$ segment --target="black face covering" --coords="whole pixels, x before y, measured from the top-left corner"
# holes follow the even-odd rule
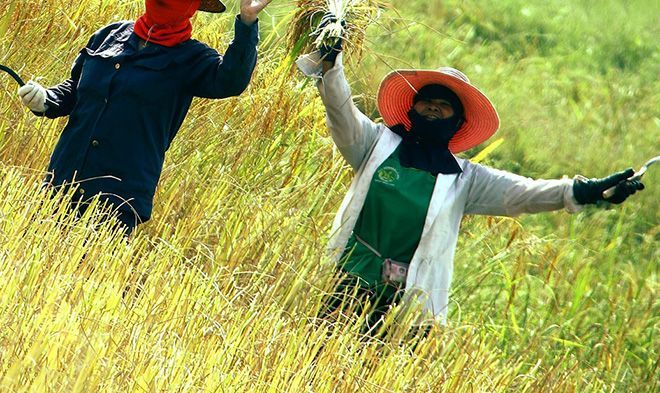
[[[440,119],[430,120],[421,115],[416,110],[412,109],[408,112],[408,116],[411,121],[412,125],[410,132],[411,136],[417,143],[427,145],[447,148],[450,141],[462,123],[462,117],[456,114],[449,118],[445,119]]]
[[[448,145],[451,139],[460,128],[463,122],[463,108],[459,98],[448,88],[438,85],[430,85],[420,89],[413,103],[421,100],[444,99],[450,102],[455,113],[451,118],[430,120],[419,114],[414,108],[407,113],[412,125],[410,131],[406,131],[403,125],[393,126],[392,130],[403,138],[400,154],[401,165],[405,167],[411,167],[429,172],[436,176],[440,173],[445,174],[461,173],[462,171],[456,160],[449,150]]]

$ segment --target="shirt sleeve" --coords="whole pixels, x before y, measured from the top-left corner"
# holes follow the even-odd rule
[[[39,116],[45,116],[52,119],[69,115],[72,111],[75,105],[77,96],[77,87],[81,73],[84,60],[83,50],[78,55],[75,60],[69,78],[57,85],[46,89],[47,98],[58,106],[54,106],[46,104],[47,108],[44,113],[33,112]]]
[[[379,126],[359,110],[355,105],[352,98],[350,87],[346,79],[342,62],[343,57],[341,53],[337,56],[334,67],[329,70],[322,75],[320,56],[316,53],[301,57],[297,62],[299,69],[306,75],[317,79],[317,86],[326,111],[326,121],[334,142],[347,162],[356,170],[360,167],[367,154],[378,136]]]
[[[34,113],[39,116],[45,116],[52,119],[70,115],[76,103],[77,97],[77,89],[84,63],[87,49],[96,49],[99,45],[112,29],[116,28],[121,23],[114,23],[100,29],[91,36],[85,47],[78,54],[73,64],[69,78],[57,85],[46,89],[47,97],[49,100],[57,104],[57,108],[47,105],[47,110],[43,113]]]
[[[235,36],[224,55],[220,55],[216,50],[209,48],[192,66],[190,72],[190,83],[187,91],[194,96],[206,98],[222,98],[240,95],[248,86],[257,61],[257,52],[256,47],[259,40],[258,21],[249,26],[241,21],[238,15],[235,20]]]
[[[465,214],[493,215],[514,217],[524,213],[533,213],[558,210],[563,208],[572,213],[579,211],[581,207],[575,200],[573,194],[573,179],[536,180],[511,173],[468,162],[471,172]]]

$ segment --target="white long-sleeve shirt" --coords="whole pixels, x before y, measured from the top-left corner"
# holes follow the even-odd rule
[[[580,208],[573,196],[573,179],[549,180],[535,180],[473,163],[464,159],[456,158],[463,172],[459,174],[438,174],[420,242],[410,263],[405,289],[407,301],[420,301],[424,308],[442,323],[446,323],[449,291],[453,272],[453,262],[461,219],[466,214],[509,216],[562,209],[576,213]],[[343,156],[354,169],[355,176],[335,218],[328,247],[332,257],[337,260],[341,257],[361,211],[374,173],[384,160],[391,155],[403,139],[382,124],[377,124],[360,112],[353,102],[350,89],[345,77],[341,53],[337,59],[334,67],[322,74],[318,52],[298,59],[298,66],[306,75],[317,78],[317,86],[327,113],[327,124],[335,143]]]

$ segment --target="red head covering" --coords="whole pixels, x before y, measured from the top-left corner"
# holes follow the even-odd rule
[[[134,30],[137,35],[145,41],[169,47],[172,47],[191,38],[192,26],[190,20],[200,6],[201,0],[146,0],[146,12],[136,21]]]

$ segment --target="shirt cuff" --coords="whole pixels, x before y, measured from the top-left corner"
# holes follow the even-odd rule
[[[584,205],[579,204],[575,198],[573,190],[573,185],[578,176],[573,179],[561,179],[566,181],[567,186],[564,192],[564,200],[565,210],[570,213],[576,213],[580,211],[584,208]]]
[[[235,19],[235,33],[234,42],[246,45],[257,46],[259,39],[258,18],[254,23],[249,26],[242,22],[238,14]]]
[[[58,96],[49,89],[46,89],[47,99],[45,106],[45,111],[40,113],[32,111],[34,114],[40,117],[45,117],[50,119],[54,119],[58,117],[59,112],[57,107],[52,107],[48,105],[48,99],[53,102],[58,103]]]
[[[323,79],[323,68],[320,51],[317,50],[312,53],[300,56],[296,61],[297,68],[305,75],[317,79]],[[333,66],[326,74],[330,73],[334,70],[338,70],[343,65],[343,52],[340,52],[337,57]]]

